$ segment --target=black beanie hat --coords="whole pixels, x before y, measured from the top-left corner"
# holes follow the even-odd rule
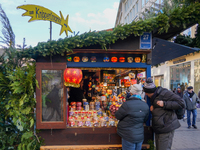
[[[145,93],[154,93],[156,89],[155,83],[154,85],[152,78],[151,80],[150,76],[146,81],[144,85],[143,89]]]

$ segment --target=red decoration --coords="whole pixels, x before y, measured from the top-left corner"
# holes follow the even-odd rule
[[[131,86],[131,82],[130,81],[126,81],[128,82],[125,82],[125,87],[130,87]]]
[[[121,84],[125,85],[124,84],[129,81],[129,79],[121,79]]]
[[[66,68],[64,72],[65,87],[66,86],[79,88],[77,87],[81,87],[80,86],[79,82],[80,83],[82,79],[82,71],[80,69],[70,68]]]
[[[125,57],[120,57],[119,60],[119,62],[125,62]]]
[[[132,78],[131,83],[132,85],[137,84],[137,80],[133,79]]]
[[[112,57],[111,60],[111,62],[117,62],[118,60],[118,58],[116,57]]]

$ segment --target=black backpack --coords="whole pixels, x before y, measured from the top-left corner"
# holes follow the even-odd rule
[[[185,108],[180,108],[182,109],[175,110],[175,112],[177,116],[178,119],[183,119],[184,117],[185,112]]]

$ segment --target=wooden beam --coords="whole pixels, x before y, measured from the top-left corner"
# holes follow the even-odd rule
[[[121,150],[122,146],[121,144],[117,145],[76,145],[60,146],[42,146],[41,145],[40,150],[92,150],[96,149],[94,150],[110,149],[118,149],[120,148]],[[150,145],[148,144],[143,144],[142,147],[142,149],[149,149],[150,147]]]
[[[132,50],[116,49],[109,49],[105,50],[101,49],[73,49],[73,52],[71,53],[67,53],[67,55],[69,55],[79,53],[106,53],[121,54],[147,54],[151,52],[151,50],[147,50],[149,49],[145,50],[138,49],[136,50]]]

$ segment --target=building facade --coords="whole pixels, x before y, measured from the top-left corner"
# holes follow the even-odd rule
[[[158,9],[161,4],[163,4],[163,0],[120,0],[119,7],[118,6],[118,11],[115,23],[115,27],[117,27],[117,25],[122,25],[131,23],[133,21],[138,21],[138,20],[141,15],[145,10],[146,9],[151,10],[152,7]],[[192,39],[193,38],[195,37],[196,27],[198,25],[195,25],[191,27],[182,32],[181,34],[189,35]]]
[[[194,92],[198,92],[200,88],[200,55],[199,53],[195,53],[190,55],[190,54],[186,56],[182,56],[173,60],[164,62],[157,67],[152,67],[151,71],[151,75],[156,85],[156,86],[160,86],[173,90],[173,89],[178,87],[179,86],[181,87],[183,91],[190,85],[194,87]],[[122,25],[131,23],[133,21],[137,21],[142,12],[144,12],[147,8],[151,9],[151,7],[158,8],[160,8],[158,6],[162,4],[164,0],[120,0],[118,11],[115,24],[115,28],[118,25]],[[195,25],[190,28],[187,29],[180,34],[188,35],[193,38],[195,37],[196,27],[198,25]]]
[[[160,4],[162,4],[163,0],[120,0],[118,11],[115,24],[115,27],[120,24],[122,24],[122,25],[131,23],[133,21],[137,21],[139,19],[139,15],[146,10],[144,9],[146,8],[155,7],[156,9],[157,5],[155,5],[155,3]]]
[[[167,61],[159,66],[160,67],[152,67],[151,71],[151,75],[157,87],[158,86],[162,86],[168,89],[170,89],[172,90],[180,86],[182,91],[184,91],[189,86],[193,86],[194,88],[195,93],[199,93],[198,92],[200,88],[200,53],[196,52],[194,54],[192,53],[188,55],[177,58],[170,61]]]

